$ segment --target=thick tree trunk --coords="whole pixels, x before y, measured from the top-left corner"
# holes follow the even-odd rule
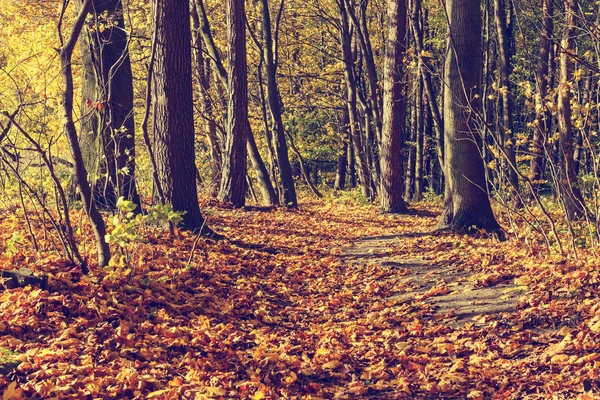
[[[248,119],[248,95],[245,18],[245,5],[244,0],[227,0],[228,30],[228,117],[227,134],[225,146],[225,159],[223,165],[221,187],[219,197],[221,201],[229,202],[238,207],[244,207],[247,189],[246,175],[247,171],[247,145],[249,124]]]
[[[66,42],[63,43],[61,34],[61,43],[60,56],[64,86],[62,100],[62,105],[64,129],[74,162],[77,184],[83,204],[93,230],[98,254],[98,265],[102,267],[107,266],[111,257],[109,246],[105,241],[106,229],[103,219],[93,200],[93,195],[84,161],[75,126],[73,120],[73,100],[74,94],[72,64],[71,65],[73,51],[84,25],[86,16],[91,9],[91,0],[84,0],[77,17],[76,21]],[[62,22],[62,16],[58,29],[60,33]],[[61,15],[65,15],[63,10]]]
[[[484,164],[480,151],[481,141],[478,118],[480,97],[476,95],[480,92],[482,50],[481,35],[481,12],[479,0],[448,0],[446,5],[449,15],[449,40],[444,75],[445,84],[444,99],[445,161],[446,189],[445,209],[439,222],[438,228],[459,231],[468,231],[473,228],[484,229],[490,232],[499,231],[500,227],[493,214],[486,186]]]
[[[583,217],[588,213],[578,185],[575,163],[574,152],[571,100],[571,83],[573,76],[573,69],[570,57],[575,51],[575,42],[574,38],[576,29],[575,14],[578,9],[577,0],[565,0],[566,22],[561,43],[560,64],[560,79],[558,93],[558,105],[559,143],[559,156],[558,191],[563,202],[568,220],[572,221]]]
[[[403,60],[406,50],[406,23],[407,15],[406,0],[388,0],[388,36],[386,46],[386,51],[384,71],[383,124],[380,159],[381,163],[381,174],[380,197],[382,212],[391,213],[406,212],[406,205],[403,199],[403,168],[402,151],[405,139],[406,113],[406,73]]]
[[[83,78],[92,80],[84,83],[83,115],[95,113],[95,118],[89,115],[88,120],[83,122],[83,126],[88,130],[96,125],[98,130],[95,134],[99,136],[101,157],[98,167],[98,180],[95,185],[95,199],[98,204],[111,209],[115,208],[117,198],[122,196],[138,205],[137,212],[141,212],[141,203],[135,184],[135,130],[133,116],[133,80],[128,47],[128,41],[123,13],[122,0],[93,0],[91,9],[93,25],[104,29],[88,29],[87,36],[83,41],[89,46],[89,50],[83,50],[84,59]],[[91,141],[85,141],[86,156],[90,156],[89,145],[96,142],[92,133]],[[95,71],[89,71],[90,58]],[[92,84],[97,84],[96,94],[91,87]]]
[[[536,190],[539,188],[544,176],[543,169],[545,154],[546,141],[552,122],[552,116],[551,111],[547,108],[545,99],[548,93],[549,69],[549,57],[552,44],[554,7],[553,0],[542,0],[542,18],[543,28],[540,43],[536,75],[536,81],[538,93],[536,99],[536,120],[534,130],[533,141],[531,149],[532,155],[529,178]]]
[[[261,0],[262,7],[263,47],[266,71],[267,89],[267,102],[268,104],[273,126],[272,130],[282,188],[282,203],[289,207],[297,207],[297,197],[290,163],[285,131],[282,118],[282,114],[277,77],[277,66],[275,62],[274,45],[272,36],[271,21],[268,0]]]
[[[172,204],[174,210],[184,212],[182,224],[183,229],[198,231],[202,234],[210,236],[215,235],[206,225],[198,204],[195,176],[195,161],[192,80],[191,39],[189,5],[187,0],[168,1],[164,0],[153,0],[155,46],[156,50],[153,71],[153,80],[155,84],[154,111],[154,133],[157,170],[161,188],[164,193],[165,201]]]

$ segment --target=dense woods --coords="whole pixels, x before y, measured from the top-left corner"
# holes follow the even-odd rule
[[[595,362],[600,358],[596,256],[599,246],[600,5],[592,0],[150,0],[0,0],[0,270],[0,386],[5,398],[311,398],[548,398],[554,395],[591,400],[600,391]],[[460,300],[470,290],[484,297]],[[440,300],[457,306],[446,310]]]

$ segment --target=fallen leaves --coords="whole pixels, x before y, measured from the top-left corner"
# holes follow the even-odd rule
[[[195,236],[177,232],[174,238],[160,232],[140,244],[130,267],[115,265],[84,277],[72,272],[59,258],[36,258],[35,254],[0,255],[0,264],[11,268],[27,259],[28,267],[50,275],[49,292],[29,287],[0,292],[0,346],[20,355],[18,364],[0,382],[3,398],[58,397],[231,398],[270,399],[297,397],[312,398],[386,398],[453,397],[475,399],[524,397],[530,393],[563,392],[574,398],[581,394],[583,380],[588,378],[595,392],[600,360],[600,304],[596,288],[598,277],[592,257],[575,265],[550,258],[529,262],[527,249],[517,248],[515,242],[502,243],[458,235],[405,235],[392,247],[369,253],[367,262],[348,262],[346,250],[357,237],[430,231],[436,223],[433,217],[381,215],[372,207],[316,202],[295,211],[276,210],[266,213],[207,208],[212,224],[218,231],[227,226],[229,240],[217,243],[199,241],[192,266],[187,264]],[[426,260],[428,265],[459,265],[465,272],[463,280],[482,287],[504,284],[501,294],[521,299],[516,313],[476,315],[458,324],[454,315],[437,315],[427,299],[450,294],[458,282],[437,282],[408,301],[395,300],[397,295],[419,290],[408,268],[377,264],[378,253],[399,258]],[[5,225],[1,235],[11,236],[10,225]]]

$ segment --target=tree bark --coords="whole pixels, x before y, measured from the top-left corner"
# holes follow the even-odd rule
[[[490,232],[500,231],[500,227],[493,214],[486,187],[484,164],[480,150],[482,142],[477,117],[479,112],[482,50],[481,35],[481,12],[479,0],[448,0],[446,5],[449,21],[449,31],[448,50],[444,72],[445,85],[444,101],[445,161],[446,188],[445,209],[439,221],[438,228],[462,232],[469,231],[473,228],[486,230]]]
[[[81,43],[90,47],[83,50],[83,96],[82,106],[84,118],[81,126],[87,131],[97,129],[85,143],[86,157],[94,156],[89,145],[98,143],[94,138],[99,136],[99,151],[101,158],[98,167],[98,177],[94,190],[95,200],[100,206],[115,209],[117,198],[121,196],[134,202],[138,206],[135,212],[141,212],[141,202],[135,185],[135,129],[133,115],[133,79],[128,47],[128,38],[125,29],[122,0],[94,0],[90,9],[93,29],[88,28],[86,36]],[[97,85],[95,90],[90,86]]]
[[[194,28],[193,45],[195,60],[195,67],[196,75],[199,86],[200,103],[204,121],[204,128],[210,150],[211,184],[210,182],[211,196],[216,197],[220,188],[220,184],[222,177],[222,156],[221,145],[217,132],[217,127],[213,114],[214,108],[209,93],[211,82],[210,76],[211,74],[210,62],[205,58],[204,51],[202,28],[198,3],[202,1],[196,1],[191,5],[193,28]]]
[[[501,142],[505,148],[507,157],[509,182],[517,194],[519,187],[516,159],[516,146],[513,128],[513,101],[512,97],[514,89],[514,85],[510,82],[510,76],[512,72],[512,41],[513,39],[512,26],[508,24],[504,0],[494,0],[495,20],[497,30],[498,44],[498,53],[500,61],[499,70],[501,83],[502,113],[502,125],[503,131],[501,137]],[[512,7],[511,3],[508,7]]]
[[[271,21],[268,0],[261,0],[262,10],[263,46],[263,55],[265,62],[267,86],[266,98],[269,108],[272,124],[274,147],[277,154],[277,159],[282,189],[282,203],[289,207],[298,207],[297,198],[289,156],[284,125],[283,125],[281,105],[277,80],[277,65],[275,61],[274,44],[272,36]]]
[[[347,141],[348,135],[349,125],[348,127],[349,121],[348,112],[346,108],[343,112],[341,121],[340,122],[340,130],[344,139],[344,144],[343,151],[338,156],[338,163],[336,173],[336,178],[334,186],[334,190],[344,190],[346,183],[346,176],[348,168],[348,150],[349,142]]]
[[[584,217],[588,214],[578,183],[575,162],[574,151],[571,100],[571,87],[573,75],[573,69],[570,57],[576,53],[574,39],[576,26],[575,17],[578,7],[577,0],[565,0],[566,20],[561,45],[562,50],[560,54],[560,79],[558,91],[558,113],[559,135],[559,156],[558,191],[563,202],[567,218],[571,221]]]
[[[183,229],[198,231],[203,235],[212,236],[213,232],[206,224],[199,208],[197,196],[194,138],[192,76],[190,17],[188,0],[167,1],[163,0],[153,0],[155,48],[156,52],[153,70],[153,80],[155,84],[154,109],[154,128],[155,150],[158,176],[166,202],[171,204],[174,210],[184,212],[182,224]]]
[[[225,146],[225,159],[223,165],[221,187],[219,197],[221,201],[232,203],[236,207],[244,207],[248,187],[246,179],[247,169],[247,145],[249,124],[248,119],[248,96],[246,44],[245,9],[244,0],[228,0],[227,5],[228,32],[228,117],[227,134]]]
[[[368,201],[372,201],[371,179],[368,162],[363,147],[363,142],[359,128],[359,121],[357,107],[357,96],[356,78],[354,72],[354,62],[352,52],[352,38],[349,25],[346,7],[343,0],[337,0],[338,8],[340,16],[340,38],[343,55],[345,82],[347,86],[347,105],[349,113],[349,117],[350,133],[353,146],[354,158],[363,197]]]
[[[94,202],[86,168],[73,119],[73,104],[74,90],[73,86],[72,57],[73,51],[84,25],[86,16],[91,9],[91,0],[84,0],[70,34],[65,43],[62,39],[61,29],[65,10],[62,9],[58,30],[61,41],[60,56],[64,88],[62,98],[62,104],[64,131],[66,135],[74,162],[77,185],[80,192],[83,205],[89,219],[94,234],[98,256],[98,265],[102,267],[107,266],[111,258],[110,249],[105,239],[106,229],[103,219]]]
[[[545,100],[548,93],[549,56],[552,44],[554,7],[553,0],[542,0],[542,20],[543,28],[540,40],[539,54],[537,63],[536,80],[538,93],[536,99],[536,116],[532,146],[531,148],[532,156],[529,178],[534,188],[538,190],[544,175],[543,170],[546,141],[552,122],[552,115],[546,104]]]
[[[406,23],[407,15],[406,0],[388,0],[388,36],[386,44],[386,51],[384,71],[383,124],[380,159],[381,163],[381,184],[380,191],[381,211],[387,213],[393,213],[406,212],[407,208],[403,198],[403,168],[402,151],[405,139],[406,109],[406,72],[404,68],[404,55],[406,51]]]
[[[248,141],[247,145],[249,157],[255,171],[264,206],[273,206],[278,204],[278,198],[270,179],[267,169],[261,157],[252,131],[249,126],[248,131]]]

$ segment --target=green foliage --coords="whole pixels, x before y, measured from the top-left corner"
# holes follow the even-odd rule
[[[152,207],[145,215],[133,213],[137,207],[135,203],[120,197],[116,205],[119,213],[112,218],[113,228],[110,234],[106,235],[105,239],[107,243],[116,243],[121,249],[125,248],[128,244],[139,240],[139,234],[142,228],[159,225],[164,227],[168,224],[178,225],[183,219],[181,212],[177,212],[173,210],[171,205],[157,206]]]

